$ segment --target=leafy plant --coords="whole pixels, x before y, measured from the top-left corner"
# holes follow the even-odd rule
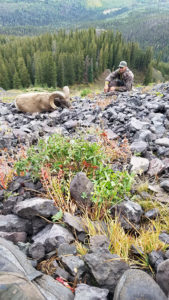
[[[87,198],[87,195],[84,191],[81,195],[82,198],[85,199]]]
[[[91,90],[86,88],[86,89],[83,90],[80,95],[82,96],[80,97],[84,97],[91,93]]]
[[[135,175],[128,175],[130,174],[126,171],[120,172],[114,172],[111,168],[102,166],[99,166],[101,167],[97,170],[95,175],[97,179],[93,180],[94,184],[94,191],[92,199],[95,202],[101,203],[105,201],[110,205],[124,198],[124,195],[129,195],[129,192],[131,188],[131,186],[133,182],[133,176]]]
[[[55,222],[56,222],[62,219],[63,215],[63,211],[60,209],[58,213],[53,216],[52,217],[52,221]]]
[[[71,140],[60,135],[54,135],[49,137],[48,141],[40,140],[37,146],[33,146],[28,150],[27,157],[21,160],[16,163],[16,170],[18,174],[29,171],[33,179],[41,177],[42,182],[50,197],[55,200],[57,206],[66,209],[67,205],[65,202],[65,198],[68,194],[67,184],[76,173],[84,170],[88,177],[94,184],[94,192],[91,200],[100,207],[105,206],[107,210],[112,204],[123,199],[124,195],[128,195],[133,181],[133,175],[129,175],[128,171],[114,172],[111,167],[111,162],[115,159],[120,159],[125,160],[128,156],[127,148],[125,144],[120,147],[108,141],[107,136],[101,139],[99,143],[92,143],[82,139]],[[83,197],[87,197],[84,193]]]

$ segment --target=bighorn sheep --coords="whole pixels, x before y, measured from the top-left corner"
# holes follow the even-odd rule
[[[57,106],[64,107],[69,107],[71,106],[70,101],[70,95],[69,88],[70,87],[66,86],[63,88],[63,92],[58,91],[51,93],[45,92],[21,94],[16,97],[15,104],[16,107],[19,111],[31,113],[48,111],[52,111],[58,108],[57,107]]]

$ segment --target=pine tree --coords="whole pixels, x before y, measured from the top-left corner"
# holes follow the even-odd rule
[[[60,54],[58,60],[57,75],[57,82],[59,87],[63,87],[65,84],[65,69],[64,62],[64,58],[63,54]]]
[[[42,63],[43,75],[43,83],[49,87],[56,87],[56,65],[54,61],[52,56],[52,52],[51,52],[48,51],[43,53],[43,62],[40,63]]]
[[[91,59],[88,67],[88,82],[92,83],[94,78],[93,75],[93,59]]]
[[[5,62],[2,61],[4,60],[0,60],[1,71],[0,74],[0,87],[1,87],[7,90],[8,89],[10,88],[10,81],[8,72]]]
[[[13,78],[13,88],[18,89],[20,89],[22,86],[21,81],[19,77],[18,73],[15,69],[15,72]]]
[[[65,68],[65,77],[66,85],[72,85],[75,81],[75,77],[74,64],[73,55],[71,54],[67,54],[66,53],[64,62]]]
[[[42,62],[41,57],[41,52],[39,51],[35,53],[34,56],[34,64],[35,76],[34,74],[35,78],[35,84],[36,86],[41,85],[43,85],[42,74],[42,65],[41,60]]]
[[[21,56],[18,60],[18,70],[19,76],[21,80],[21,83],[23,87],[29,87],[30,83],[30,77],[27,69],[23,58]]]
[[[145,75],[144,84],[147,85],[151,82],[152,82],[152,66],[153,65],[149,64]]]

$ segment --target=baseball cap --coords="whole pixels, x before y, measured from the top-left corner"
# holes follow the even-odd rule
[[[121,68],[126,67],[127,67],[127,62],[125,61],[121,61],[119,65],[119,67],[123,67]]]

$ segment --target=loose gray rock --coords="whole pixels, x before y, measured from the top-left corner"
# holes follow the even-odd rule
[[[124,201],[117,205],[113,207],[112,211],[111,212],[118,217],[119,217],[119,220],[123,228],[124,228],[127,230],[132,229],[132,223],[137,224],[141,223],[140,222],[141,216],[143,215],[143,211],[140,205],[139,204],[128,200],[129,201]],[[127,221],[128,219],[128,223]]]
[[[16,244],[16,243],[20,242],[24,242],[22,243],[26,242],[27,236],[26,232],[0,232],[0,237],[10,241]]]
[[[137,142],[133,142],[130,147],[131,151],[135,153],[140,153],[140,154],[145,152],[147,150],[148,144],[146,142],[142,141],[135,141]]]
[[[86,205],[90,205],[91,203],[90,198],[91,200],[91,193],[93,192],[94,186],[92,182],[87,178],[85,173],[81,172],[78,172],[80,173],[77,173],[71,182],[70,187],[70,193],[74,200],[81,206]]]
[[[164,232],[159,235],[159,239],[166,244],[169,244],[169,234],[168,234],[165,232]]]
[[[142,122],[139,120],[133,117],[132,119],[131,117],[131,120],[129,124],[129,127],[131,131],[135,131],[139,130],[146,129],[149,127],[149,123],[147,122]]]
[[[168,249],[165,253],[165,258],[168,259],[169,259],[169,251]]]
[[[25,276],[30,280],[32,280],[37,277],[41,275],[41,272],[38,271],[33,268],[31,264],[30,260],[27,259],[24,253],[20,251],[18,247],[13,244],[13,243],[2,238],[0,238],[0,268],[1,272],[11,272],[18,273]]]
[[[149,169],[147,173],[149,174],[147,175],[154,176],[155,176],[162,173],[165,169],[165,165],[164,164],[160,159],[156,158],[150,161]]]
[[[63,221],[73,229],[79,233],[81,232],[85,232],[84,227],[82,223],[82,219],[79,217],[72,215],[69,213],[65,212],[63,216]]]
[[[35,282],[38,284],[38,287],[40,291],[45,298],[45,299],[52,300],[74,300],[74,295],[71,291],[71,290],[66,287],[62,284],[55,280],[50,276],[46,275],[41,276],[43,277],[36,278]]]
[[[81,279],[86,270],[85,267],[84,261],[82,259],[81,260],[79,256],[70,255],[68,256],[62,256],[61,260],[65,267],[68,272],[73,276],[79,279]]]
[[[52,216],[58,212],[58,209],[57,209],[53,200],[46,199],[40,198],[31,198],[33,199],[28,199],[18,203],[14,208],[14,213],[23,218],[32,219],[33,217],[41,215],[42,216],[47,217],[45,218]]]
[[[57,252],[58,257],[61,257],[67,255],[76,255],[77,253],[76,246],[73,244],[69,245],[68,243],[64,243],[62,244],[58,247]]]
[[[102,235],[93,235],[95,236],[91,236],[90,239],[90,251],[94,252],[99,251],[100,251],[100,247],[102,249],[104,249],[108,250],[110,242],[107,237],[108,236]]]
[[[40,289],[36,286],[29,280],[24,276],[20,274],[16,273],[0,272],[0,299],[3,300],[16,300],[20,299],[25,300],[31,299],[38,300],[45,300],[45,299],[39,290]]]
[[[111,292],[114,293],[114,291],[118,281],[124,272],[128,269],[129,269],[129,266],[116,255],[115,254],[111,254],[108,250],[104,249],[103,250],[103,251],[86,254],[84,257],[84,260],[88,267],[94,279],[99,286],[99,287],[107,289]]]
[[[34,244],[32,244],[29,248],[29,253],[30,257],[32,257],[34,259],[39,261],[40,260],[43,258],[44,258],[45,254],[45,248],[42,244],[38,243]]]
[[[167,296],[169,296],[169,259],[168,259],[164,261],[159,264],[157,268],[156,280],[159,285],[166,295]]]
[[[169,147],[169,138],[160,138],[162,139],[158,139],[154,142],[158,145],[165,146],[165,147]]]
[[[160,183],[160,187],[164,189],[166,192],[169,192],[169,180],[165,180]]]
[[[141,174],[147,171],[149,167],[149,160],[145,158],[132,156],[131,161],[131,163],[130,161],[132,167],[131,170],[133,172],[137,174]]]
[[[1,215],[0,218],[0,231],[9,232],[29,232],[30,230],[30,222],[27,220],[25,220],[17,216],[11,214],[9,215]]]
[[[157,208],[153,208],[155,209],[152,209],[146,212],[144,216],[149,219],[156,219],[160,214],[159,210]]]
[[[149,254],[148,255],[148,259],[150,264],[155,270],[156,272],[157,270],[157,268],[160,263],[164,261],[164,254],[160,251],[153,251]]]
[[[109,291],[108,289],[101,289],[97,287],[90,286],[85,284],[78,284],[76,289],[75,292],[75,296],[74,300],[105,300],[109,299],[107,298]]]
[[[144,300],[167,300],[166,296],[154,280],[146,273],[140,270],[136,270],[132,269],[134,270],[128,270],[123,274],[118,283],[116,287],[114,296],[113,300],[137,300],[135,299]]]
[[[32,237],[33,240],[35,244],[39,243],[45,246],[46,253],[54,250],[59,247],[59,245],[66,242],[70,243],[74,241],[74,238],[71,232],[70,233],[67,229],[60,225],[55,225],[57,224],[51,225],[52,224],[48,225],[41,231],[36,235]]]

